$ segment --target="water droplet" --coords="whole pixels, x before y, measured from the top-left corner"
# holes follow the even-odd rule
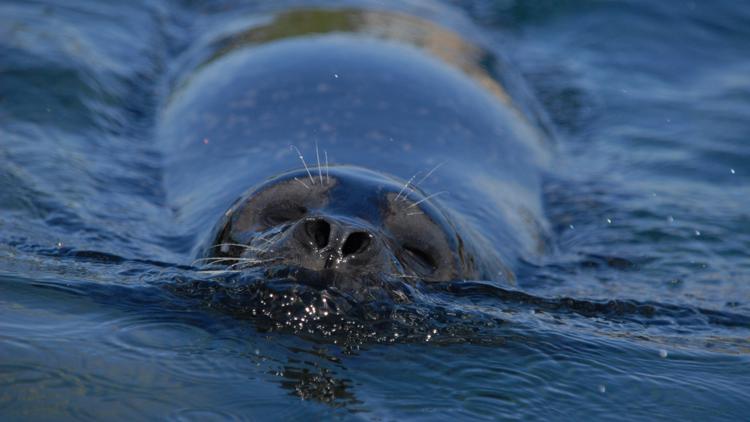
[[[695,230],[694,232],[696,236],[700,236],[701,234],[702,233],[698,230]]]
[[[569,227],[571,230],[575,229],[575,228],[573,224],[570,224]]]
[[[609,218],[606,219],[606,220],[608,224],[611,224],[612,222],[613,221]]]
[[[730,172],[731,174],[735,174],[736,173],[734,169],[732,168],[730,168]]]
[[[336,73],[333,74],[334,78],[339,78],[339,75]]]

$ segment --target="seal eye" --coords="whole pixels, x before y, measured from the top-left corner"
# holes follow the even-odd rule
[[[395,198],[399,195],[392,193],[388,193],[385,198],[385,205],[383,209],[383,226],[392,239],[393,251],[405,270],[413,272],[424,281],[445,281],[452,280],[459,271],[453,258],[457,254],[450,242],[452,232],[448,230],[449,226],[440,223],[440,213],[435,207],[425,202],[423,195],[421,200]]]
[[[263,210],[261,219],[264,224],[269,227],[276,226],[293,221],[299,220],[307,214],[308,210],[306,207],[302,206],[287,204],[274,204]]]
[[[410,264],[414,266],[420,273],[433,273],[437,267],[436,261],[430,253],[416,247],[408,245],[404,245],[403,248],[406,253],[404,254]]]

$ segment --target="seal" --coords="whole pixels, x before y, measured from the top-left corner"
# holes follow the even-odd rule
[[[545,135],[532,115],[524,112],[517,99],[500,83],[503,68],[499,58],[450,29],[408,14],[377,10],[343,9],[302,9],[273,14],[263,19],[244,17],[204,36],[184,55],[160,119],[158,135],[166,150],[165,185],[179,225],[185,232],[186,253],[229,270],[256,268],[290,268],[295,279],[326,285],[345,283],[353,287],[387,277],[430,282],[473,279],[513,282],[516,263],[540,252],[546,224],[542,213],[540,168],[546,164]]]

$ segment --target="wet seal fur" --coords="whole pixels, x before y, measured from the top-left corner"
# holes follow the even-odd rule
[[[480,47],[481,41],[412,15],[375,10],[341,9],[302,9],[259,17],[241,17],[207,34],[185,54],[163,113],[158,134],[168,153],[165,184],[191,254],[202,263],[236,272],[252,268],[291,268],[290,277],[322,286],[347,284],[352,290],[384,278],[430,282],[473,279],[513,282],[515,264],[542,251],[545,226],[541,203],[541,170],[546,161],[545,132],[517,89],[507,89],[499,81],[513,81],[499,57]]]

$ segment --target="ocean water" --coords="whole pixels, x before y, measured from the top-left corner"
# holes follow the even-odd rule
[[[242,279],[209,277],[190,266],[191,240],[176,229],[162,174],[163,153],[154,134],[170,71],[210,21],[247,16],[248,22],[283,4],[239,1],[5,1],[0,4],[0,417],[4,420],[112,419],[229,420],[343,419],[744,420],[750,412],[750,73],[750,7],[735,1],[457,1],[430,5],[420,2],[398,3],[407,14],[464,14],[513,68],[518,89],[535,98],[553,135],[553,161],[545,176],[544,207],[553,231],[550,249],[540,261],[522,263],[512,289],[477,281],[422,288],[418,307],[362,310],[362,319],[303,320],[305,304],[279,290],[256,290]],[[349,6],[376,7],[377,2],[349,2]]]

